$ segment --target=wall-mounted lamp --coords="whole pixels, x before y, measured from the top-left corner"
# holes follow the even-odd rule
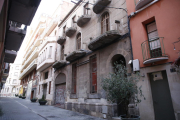
[[[180,42],[180,38],[178,38],[179,40],[172,43],[174,46],[174,50],[176,50],[175,46],[175,42],[176,43]]]

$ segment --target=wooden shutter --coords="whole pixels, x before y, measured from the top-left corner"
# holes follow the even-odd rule
[[[77,73],[77,64],[76,63],[72,65],[72,93],[75,94],[76,94],[76,87]]]
[[[91,86],[90,84],[91,89],[91,93],[97,93],[97,60],[96,56],[92,56],[91,58],[90,56],[90,72]]]

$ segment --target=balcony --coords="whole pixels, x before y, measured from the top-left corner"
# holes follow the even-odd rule
[[[62,67],[66,65],[66,61],[61,60],[63,61],[58,61],[53,64],[53,68],[57,69]]]
[[[89,45],[88,43],[88,48],[93,51],[99,48],[101,48],[116,40],[121,36],[117,30],[112,30],[108,31],[100,35],[94,39],[90,41]]]
[[[141,45],[143,58],[144,61],[143,64],[147,64],[156,62],[164,60],[167,60],[168,58],[168,57],[165,53],[165,51],[163,41],[163,37],[157,37],[159,38],[155,38],[148,40],[144,41]]]
[[[16,22],[10,21],[9,22],[9,28],[7,32],[7,35],[5,44],[5,48],[9,50],[13,50],[18,51],[20,47],[26,33],[26,29],[25,25],[23,29],[22,27],[24,26],[21,24]]]
[[[68,28],[65,32],[66,36],[71,37],[75,34],[76,30],[76,28],[75,27],[72,27]]]
[[[78,26],[81,27],[82,27],[90,21],[91,17],[90,15],[82,15],[82,16],[78,18],[77,23]]]
[[[42,38],[43,38],[49,35],[54,29],[57,25],[58,24],[58,20],[56,19],[55,19],[51,20],[51,21],[47,26],[47,27],[42,34]]]
[[[46,37],[42,44],[41,44],[39,48],[40,52],[48,43],[56,43],[57,38],[55,37],[57,36],[49,36],[51,37]]]
[[[68,55],[67,54],[66,60],[71,62],[84,56],[85,54],[86,56],[86,51],[81,50],[77,50],[75,51],[74,51]]]
[[[37,59],[34,59],[26,69],[20,74],[19,79],[21,80],[34,69],[36,68],[37,64]]]
[[[56,40],[55,38],[57,37],[52,38],[54,37],[49,37],[43,45],[41,46],[40,51],[38,57],[38,61],[37,70],[40,71],[41,71],[50,66],[55,62],[55,54],[54,50],[55,51],[56,44]],[[50,39],[51,38],[53,39]]]
[[[155,0],[135,0],[135,6],[136,4],[135,10],[138,10],[151,2]]]
[[[16,57],[17,53],[16,51],[9,50],[5,50],[5,55],[4,62],[11,63],[13,63]]]
[[[93,9],[94,13],[98,14],[102,12],[106,7],[108,5],[111,3],[111,0],[97,0],[97,1],[93,7]]]
[[[38,52],[39,50],[37,46],[35,49],[27,59],[21,69],[22,71],[25,67],[26,68],[27,65],[36,58],[38,57]]]
[[[14,0],[10,2],[9,5],[10,6],[9,13],[9,19],[12,20],[19,22],[26,25],[30,25],[31,22],[33,18],[34,14],[35,14],[41,0],[34,0],[36,1],[32,0],[34,1],[30,0]]]
[[[59,36],[57,40],[57,43],[61,45],[64,45],[62,44],[66,41],[66,37],[61,37]]]

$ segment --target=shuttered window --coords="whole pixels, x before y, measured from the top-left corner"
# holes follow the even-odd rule
[[[109,31],[109,14],[110,13],[106,12],[102,15],[101,24],[101,33],[103,33],[107,31]]]
[[[81,34],[80,32],[77,36],[77,44],[76,42],[77,46],[77,50],[80,50],[81,48]]]
[[[147,25],[147,31],[149,43],[150,53],[152,58],[161,56],[162,54],[161,50],[161,46],[159,38],[157,29],[156,22],[154,22],[152,23]]]
[[[90,92],[93,93],[97,93],[97,60],[96,55],[92,56],[90,58],[90,84],[91,82],[90,87]]]
[[[76,94],[76,87],[77,73],[77,63],[74,63],[72,66],[72,94]]]

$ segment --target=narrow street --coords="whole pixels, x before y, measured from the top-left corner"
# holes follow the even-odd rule
[[[52,106],[40,106],[39,103],[31,103],[31,101],[29,100],[11,97],[0,97],[0,108],[2,112],[2,115],[0,116],[0,120],[103,120],[103,119],[90,116],[67,110],[59,108]]]

